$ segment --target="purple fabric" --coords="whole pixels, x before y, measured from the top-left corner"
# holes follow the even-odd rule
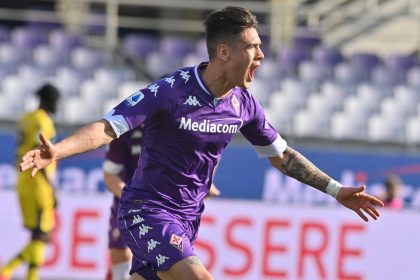
[[[123,165],[123,171],[118,175],[126,182],[130,180],[137,166],[138,161],[141,149],[142,139],[142,128],[137,128],[124,134],[119,138],[111,142],[108,147],[107,151],[105,155],[105,159],[114,163]],[[110,227],[108,233],[108,244],[109,248],[125,248],[126,246],[122,239],[118,228],[117,215],[120,201],[115,195],[111,206]]]
[[[138,203],[134,204],[127,208],[123,205],[120,209],[119,222],[122,236],[124,241],[132,251],[134,256],[132,266],[131,273],[139,272],[146,267],[149,267],[155,271],[163,271],[168,269],[174,264],[190,256],[196,255],[193,248],[194,241],[196,240],[200,221],[199,219],[192,221],[184,220],[180,219],[161,209],[157,211],[149,211],[145,205],[138,201]]]
[[[132,179],[124,189],[122,197],[122,204],[141,199],[149,209],[165,210],[186,220],[194,220],[199,217],[204,209],[203,199],[211,186],[214,169],[220,159],[221,153],[236,133],[240,131],[253,145],[262,146],[267,146],[273,143],[277,138],[277,133],[271,125],[265,120],[265,116],[261,106],[250,93],[238,87],[233,89],[230,95],[222,99],[216,99],[204,84],[200,75],[200,67],[206,67],[206,63],[199,66],[180,69],[134,94],[121,103],[105,118],[113,124],[113,119],[124,118],[130,128],[144,124],[144,144],[138,167]]]
[[[118,224],[118,218],[119,200],[118,198],[114,196],[113,201],[111,208],[111,212],[109,221],[108,238],[108,248],[111,249],[122,249],[127,247],[123,240],[122,239]]]

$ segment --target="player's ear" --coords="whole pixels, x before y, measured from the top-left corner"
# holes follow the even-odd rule
[[[218,43],[216,47],[216,53],[217,57],[223,61],[227,61],[229,58],[229,48],[227,44],[223,43]]]

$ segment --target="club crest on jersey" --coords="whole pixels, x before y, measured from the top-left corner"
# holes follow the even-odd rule
[[[182,237],[180,237],[174,234],[172,234],[171,238],[169,243],[180,251],[182,252],[183,250],[183,241]]]
[[[231,102],[236,114],[239,116],[240,114],[240,104],[238,100],[235,95],[233,95],[232,100]]]
[[[196,96],[189,95],[187,99],[184,103],[185,104],[187,104],[191,106],[201,106],[200,102],[197,100]]]
[[[144,98],[144,94],[140,91],[138,91],[136,92],[126,99],[128,103],[132,106],[134,106],[138,103]]]

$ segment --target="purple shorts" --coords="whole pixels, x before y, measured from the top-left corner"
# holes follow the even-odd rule
[[[119,204],[120,202],[118,198],[114,196],[113,202],[111,207],[111,211],[109,223],[108,238],[108,248],[111,249],[123,249],[127,248],[121,237],[120,231],[118,227],[118,212]]]
[[[191,256],[195,256],[193,245],[197,236],[200,220],[190,221],[182,220],[178,217],[167,212],[161,209],[150,209],[140,203],[129,208],[121,208],[118,219],[121,233],[123,239],[135,256],[133,259],[131,273],[140,273],[144,267],[148,267],[155,271],[166,271],[173,265],[181,260]]]

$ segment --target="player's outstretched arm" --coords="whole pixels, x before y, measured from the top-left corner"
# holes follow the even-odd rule
[[[298,152],[288,146],[283,154],[279,156],[269,158],[271,164],[276,168],[285,174],[296,179],[321,191],[327,193],[327,189],[331,183],[335,181],[317,167],[311,162]],[[346,187],[340,188],[336,187],[336,192],[332,194],[328,192],[332,195],[344,206],[355,211],[363,220],[368,221],[367,217],[361,210],[376,220],[380,216],[375,206],[383,206],[383,202],[376,198],[364,192],[365,186],[359,187]]]
[[[22,158],[20,165],[20,170],[24,171],[32,168],[32,176],[34,176],[39,170],[44,168],[56,160],[95,149],[112,141],[116,136],[110,124],[105,120],[99,120],[83,127],[70,136],[55,144],[53,144],[45,138],[43,134],[40,134],[40,146],[27,152]]]

